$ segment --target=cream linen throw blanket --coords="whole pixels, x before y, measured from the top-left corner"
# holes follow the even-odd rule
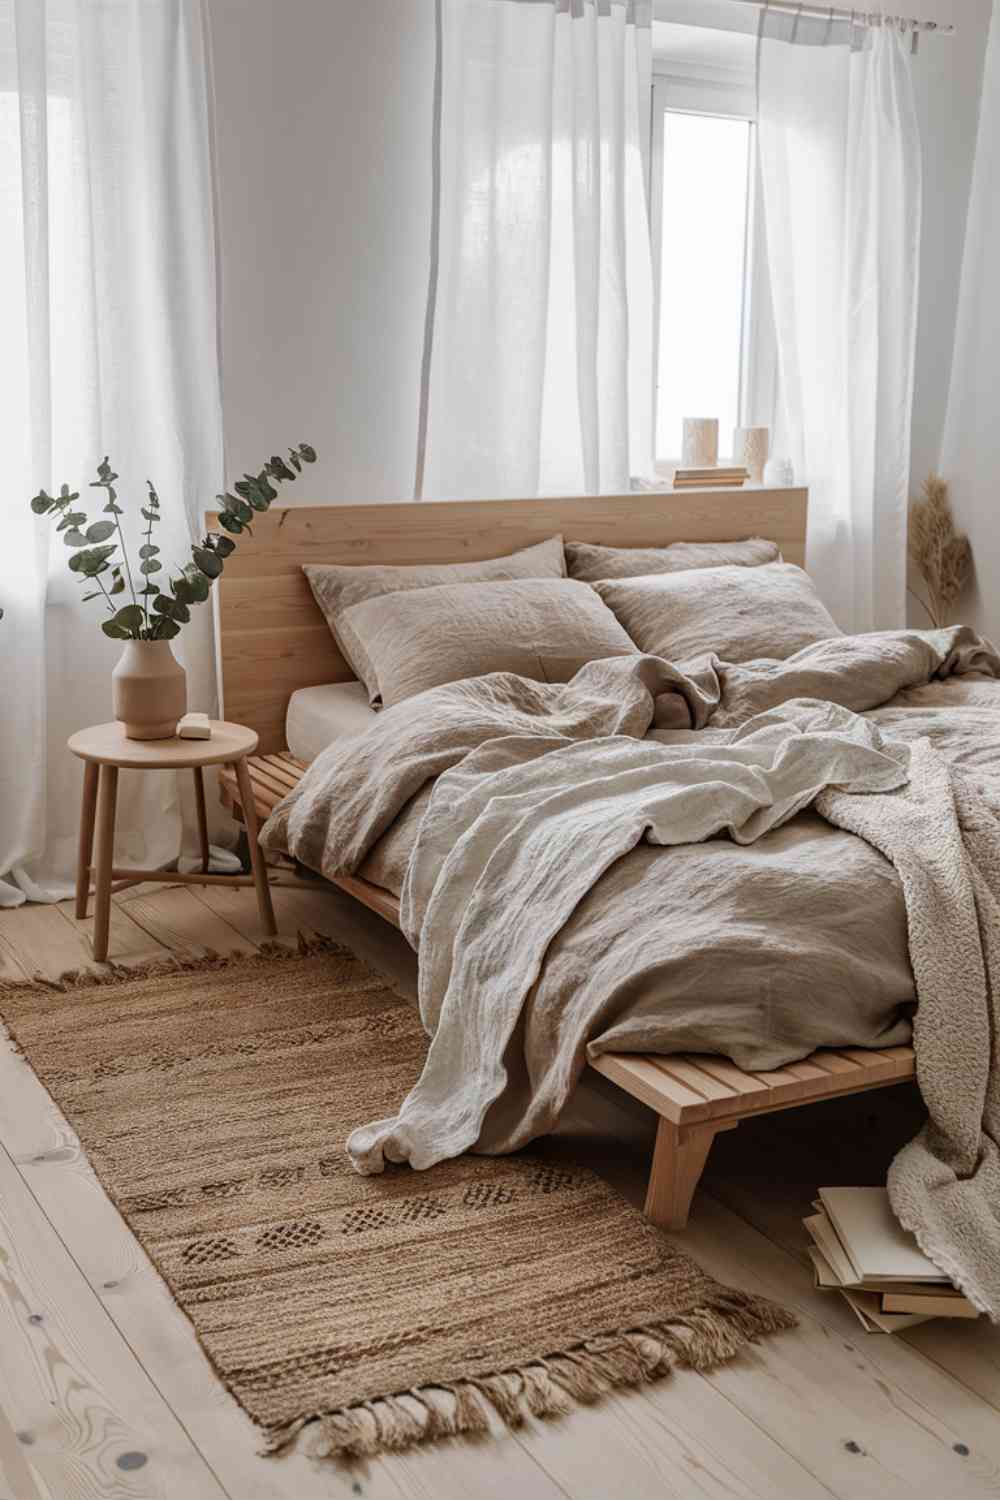
[[[524,1107],[506,1098],[509,1050],[553,939],[606,869],[640,842],[664,845],[698,842],[721,834],[747,845],[812,804],[828,822],[862,837],[891,861],[902,884],[918,1004],[914,1031],[918,1079],[930,1118],[919,1136],[895,1158],[888,1183],[893,1209],[925,1250],[984,1311],[1000,1314],[1000,1074],[995,1066],[1000,985],[1000,821],[967,776],[957,772],[924,740],[889,739],[859,712],[887,703],[899,690],[955,674],[1000,675],[998,655],[969,630],[957,629],[837,638],[806,649],[787,661],[728,666],[709,656],[684,671],[651,656],[591,663],[566,686],[538,684],[504,674],[436,689],[407,704],[404,716],[389,709],[361,741],[329,748],[270,819],[261,837],[329,875],[353,870],[425,781],[438,777],[409,864],[401,902],[404,931],[420,955],[420,1008],[431,1042],[424,1072],[395,1117],[358,1128],[347,1145],[357,1170],[378,1173],[387,1160],[424,1168],[473,1146],[487,1152],[514,1150],[539,1132],[528,1089]],[[566,1099],[584,1062],[588,1017],[576,1016],[574,1031],[560,1030],[559,1103]],[[644,739],[651,728],[706,728],[706,734]]]

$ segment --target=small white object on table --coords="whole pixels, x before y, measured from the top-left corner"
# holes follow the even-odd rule
[[[183,739],[206,740],[211,738],[211,724],[207,714],[202,712],[188,712],[178,721],[177,736]]]

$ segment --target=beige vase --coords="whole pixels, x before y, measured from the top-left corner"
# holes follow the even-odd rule
[[[125,644],[120,660],[112,673],[113,707],[115,717],[123,723],[127,738],[139,740],[165,739],[175,735],[178,721],[187,710],[186,671],[175,659],[169,641],[129,641]]]
[[[770,436],[768,427],[737,427],[733,434],[732,452],[734,462],[746,466],[750,481],[755,484],[763,483],[765,465],[768,461]]]

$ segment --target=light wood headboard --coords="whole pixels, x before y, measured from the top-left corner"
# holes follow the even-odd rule
[[[252,536],[242,536],[213,592],[217,614],[221,694],[226,718],[257,730],[264,754],[285,748],[285,713],[292,691],[305,687],[354,678],[337,648],[301,570],[302,563],[387,564],[476,561],[503,555],[560,533],[566,538],[618,546],[655,546],[677,541],[724,541],[758,535],[776,541],[787,561],[804,564],[807,502],[805,488],[719,491],[647,492],[618,496],[274,508],[256,518]],[[210,528],[217,527],[215,512],[205,517]]]

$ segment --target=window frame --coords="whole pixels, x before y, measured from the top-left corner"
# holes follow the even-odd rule
[[[667,111],[744,120],[749,124],[746,234],[740,340],[740,368],[738,420],[741,425],[765,425],[774,430],[778,412],[777,347],[767,265],[761,178],[756,147],[756,93],[753,75],[741,69],[653,58],[649,168],[650,227],[653,268],[653,383],[652,398],[654,449],[658,427],[663,210],[664,117]],[[669,476],[680,461],[680,455],[654,453],[655,467],[661,475]],[[728,435],[719,438],[728,443]]]

